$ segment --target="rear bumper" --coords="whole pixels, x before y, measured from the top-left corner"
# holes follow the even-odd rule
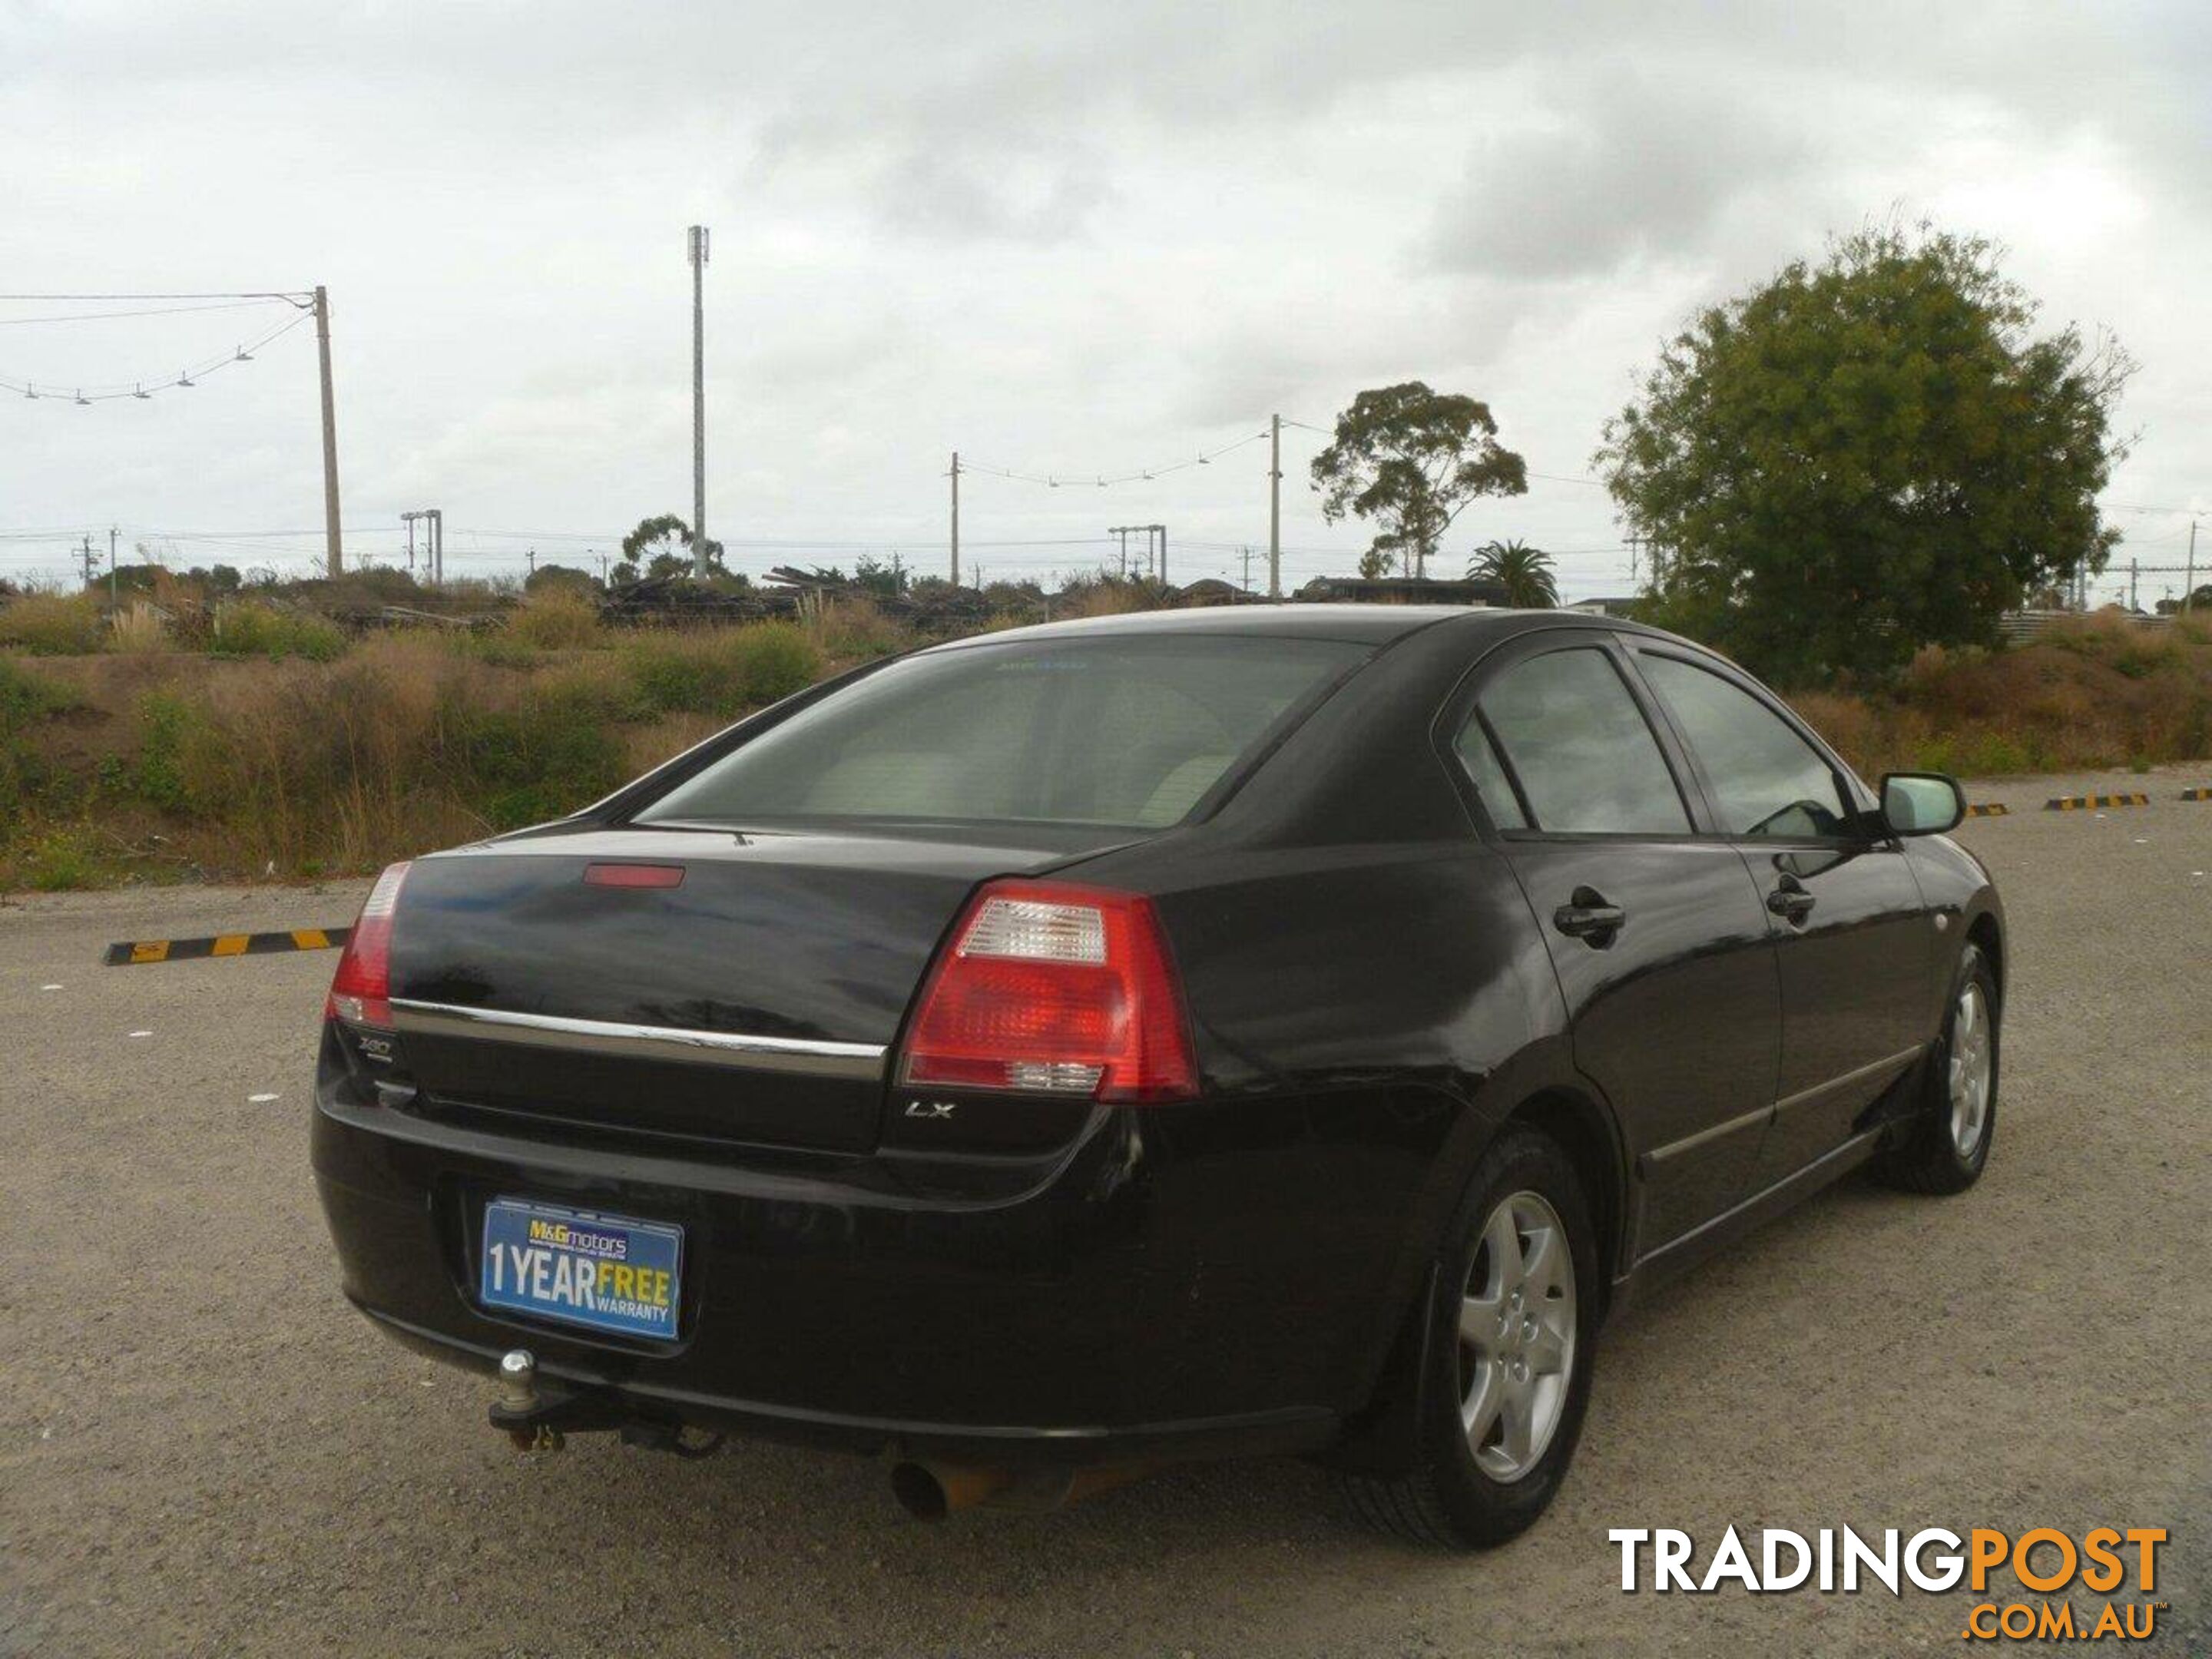
[[[675,1389],[634,1376],[618,1381],[599,1366],[549,1363],[540,1357],[539,1375],[580,1389],[608,1389],[642,1416],[780,1442],[871,1455],[895,1451],[902,1455],[945,1457],[982,1463],[1085,1465],[1149,1456],[1194,1459],[1319,1450],[1334,1442],[1340,1424],[1334,1413],[1323,1409],[1291,1407],[1241,1415],[1109,1427],[955,1423],[851,1416]],[[433,1358],[493,1376],[501,1354],[517,1343],[483,1348],[413,1325],[356,1302],[358,1310],[400,1344]]]
[[[1331,1443],[1395,1323],[1382,1305],[1404,1209],[1377,1192],[1419,1175],[1417,1162],[1374,1159],[1315,1135],[1311,1104],[1291,1102],[1097,1112],[1071,1146],[1042,1159],[967,1160],[965,1172],[887,1157],[791,1156],[780,1164],[702,1162],[511,1137],[360,1102],[326,1069],[313,1117],[313,1170],[350,1300],[396,1340],[445,1361],[489,1372],[505,1351],[527,1346],[548,1379],[616,1392],[648,1415],[809,1443],[1005,1461],[1102,1462],[1144,1454],[1194,1455],[1316,1449]],[[663,1346],[599,1338],[477,1305],[483,1204],[505,1194],[678,1224],[686,1230],[678,1341]]]

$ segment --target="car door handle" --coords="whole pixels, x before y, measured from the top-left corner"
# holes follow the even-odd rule
[[[1627,920],[1626,910],[1606,901],[1602,895],[1589,888],[1583,886],[1574,890],[1569,903],[1557,908],[1553,917],[1555,927],[1564,934],[1581,939],[1597,949],[1608,945]]]
[[[1771,913],[1793,923],[1802,923],[1815,907],[1816,898],[1791,878],[1785,877],[1781,885],[1769,893],[1765,901],[1766,907]]]

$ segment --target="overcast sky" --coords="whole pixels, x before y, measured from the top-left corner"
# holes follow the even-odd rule
[[[708,285],[708,520],[740,568],[797,559],[849,563],[859,543],[942,570],[947,456],[1066,479],[1060,489],[975,475],[963,487],[963,542],[989,577],[1094,564],[1109,524],[1167,522],[1172,578],[1243,574],[1238,546],[1267,542],[1265,444],[1162,478],[1101,489],[1084,479],[1182,460],[1262,431],[1271,412],[1324,427],[1358,389],[1412,377],[1485,398],[1537,478],[1528,497],[1471,507],[1449,538],[1447,565],[1493,535],[1554,548],[1571,596],[1625,589],[1629,562],[1605,493],[1584,482],[1602,424],[1681,317],[1869,217],[1902,211],[1999,239],[2051,322],[2110,327],[2144,365],[2121,411],[2139,441],[2107,498],[2131,507],[2212,507],[2212,12],[2200,3],[2066,5],[1350,3],[813,4],[379,3],[337,9],[254,0],[0,0],[0,289],[33,295],[330,288],[349,553],[403,557],[402,510],[444,508],[452,574],[519,568],[525,549],[579,563],[647,514],[690,511],[689,223],[713,228]],[[0,393],[0,573],[63,569],[66,535],[116,526],[170,562],[292,563],[320,551],[321,495],[312,326],[183,388],[93,404]],[[281,305],[60,323],[54,315],[128,307],[0,301],[0,380],[70,387],[173,380],[290,319]],[[1365,534],[1322,524],[1305,471],[1320,438],[1293,428],[1284,444],[1285,581],[1348,568]],[[2121,562],[2180,563],[2187,513],[2120,511]]]

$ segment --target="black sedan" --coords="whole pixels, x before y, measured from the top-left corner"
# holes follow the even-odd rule
[[[391,867],[377,883],[336,975],[320,1047],[313,1163],[350,1300],[400,1341],[503,1378],[491,1419],[530,1445],[589,1428],[694,1455],[734,1431],[887,1454],[910,1508],[1052,1502],[1167,1459],[1297,1452],[1330,1463],[1370,1517],[1426,1539],[1487,1545],[1527,1527],[1557,1491],[1576,1444],[1602,1323],[1642,1289],[1858,1166],[1920,1192],[1957,1193],[1980,1175],[1994,1128],[2006,938],[1988,873],[1945,836],[1964,809],[1950,779],[1900,774],[1871,792],[1782,702],[1723,659],[1657,630],[1569,614],[1310,605],[1124,617],[988,635],[868,666],[754,715],[573,818]]]

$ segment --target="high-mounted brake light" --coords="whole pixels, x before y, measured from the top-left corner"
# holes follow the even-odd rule
[[[1153,907],[1139,895],[1067,884],[1008,880],[987,884],[963,914],[925,985],[898,1073],[904,1085],[1089,1095],[1105,1102],[1156,1102],[1190,1098],[1199,1092],[1182,988]]]
[[[395,907],[410,863],[402,861],[386,867],[373,887],[349,934],[336,970],[325,1007],[325,1018],[376,1026],[390,1027],[390,960]]]
[[[586,884],[599,886],[632,889],[671,889],[682,885],[687,870],[681,865],[595,862],[586,865],[582,878]]]

